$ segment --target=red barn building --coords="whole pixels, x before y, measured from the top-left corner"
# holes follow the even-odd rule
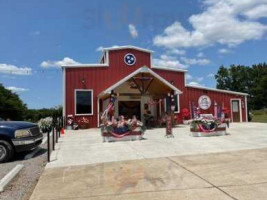
[[[62,66],[63,72],[63,116],[72,115],[76,121],[82,117],[86,117],[89,121],[90,127],[98,127],[100,123],[100,116],[108,104],[111,90],[117,95],[117,99],[115,103],[115,117],[123,114],[126,118],[135,115],[143,122],[144,107],[147,103],[151,112],[155,119],[159,119],[163,115],[166,110],[167,105],[165,99],[171,92],[175,94],[175,104],[174,113],[178,122],[182,123],[183,118],[181,110],[187,108],[193,116],[195,106],[200,108],[200,113],[218,115],[222,109],[229,109],[228,117],[234,122],[247,122],[247,94],[243,93],[202,87],[189,85],[186,84],[186,70],[174,68],[170,68],[167,66],[153,66],[152,59],[152,51],[132,46],[123,46],[119,47],[104,48],[99,64],[90,64],[68,65]]]

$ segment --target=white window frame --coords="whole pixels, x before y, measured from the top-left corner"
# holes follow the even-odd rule
[[[177,99],[177,109],[179,110],[173,112],[176,113],[180,113],[180,95],[179,94],[175,94],[175,95]]]
[[[175,95],[177,99],[177,109],[179,110],[173,112],[176,113],[180,113],[180,95],[179,94],[175,94]],[[166,112],[167,107],[166,106],[166,102],[167,104],[166,99],[165,97],[164,100],[164,112]]]
[[[74,92],[74,103],[75,115],[78,116],[88,116],[93,115],[93,103],[94,105],[93,98],[93,89],[75,89]],[[76,95],[77,91],[90,91],[91,93],[91,113],[79,114],[77,114],[76,109],[77,109],[76,100]]]

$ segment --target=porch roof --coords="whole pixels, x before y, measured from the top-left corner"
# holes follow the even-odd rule
[[[148,73],[157,79],[162,83],[171,89],[176,93],[174,94],[182,94],[182,92],[177,88],[166,80],[156,73],[147,67],[145,66],[143,66],[127,76],[122,79],[116,83],[100,93],[98,96],[99,98],[104,96],[105,95],[110,94],[112,90],[114,90],[118,87],[124,83],[129,80],[136,75],[140,73]]]

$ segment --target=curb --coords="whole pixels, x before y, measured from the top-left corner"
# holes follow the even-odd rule
[[[5,188],[13,179],[22,169],[24,166],[25,165],[19,164],[17,165],[7,174],[0,180],[0,193],[4,191]]]

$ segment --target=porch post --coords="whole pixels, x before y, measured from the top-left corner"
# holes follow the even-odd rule
[[[174,120],[174,111],[175,107],[174,102],[175,104],[174,99],[174,91],[171,91],[171,93],[168,93],[167,99],[165,100],[169,103],[166,103],[170,106],[167,106],[167,111],[166,128],[166,136],[167,138],[171,137],[175,137],[173,136],[172,127]]]

